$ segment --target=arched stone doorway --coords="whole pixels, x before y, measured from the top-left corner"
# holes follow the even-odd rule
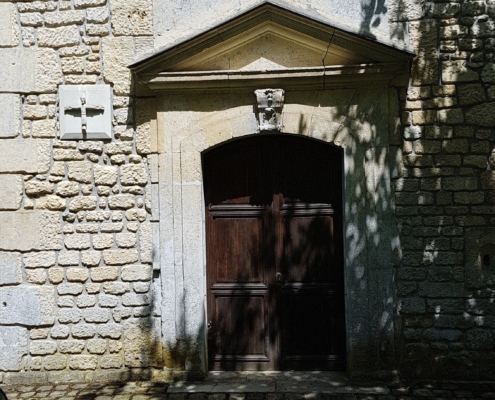
[[[160,311],[166,367],[172,370],[206,372],[208,331],[207,304],[206,209],[201,155],[214,146],[241,137],[262,135],[254,90],[277,88],[286,92],[279,130],[291,136],[314,138],[339,147],[343,158],[342,199],[343,265],[344,274],[347,370],[352,377],[383,377],[397,368],[395,347],[397,319],[394,286],[394,263],[399,252],[398,233],[393,214],[391,179],[401,172],[400,127],[397,88],[407,86],[408,67],[412,54],[350,33],[286,8],[267,3],[261,5],[198,35],[135,62],[131,67],[152,92],[142,91],[139,95],[156,97],[156,136],[152,137],[152,146],[157,158],[151,157],[154,215],[160,227],[154,234],[156,245],[156,268],[160,270],[161,290]]]
[[[271,135],[261,134],[224,143],[203,153],[203,174],[205,197],[208,345],[209,370],[345,370],[345,332],[342,209],[342,188],[343,164],[342,149],[307,137],[279,134]]]

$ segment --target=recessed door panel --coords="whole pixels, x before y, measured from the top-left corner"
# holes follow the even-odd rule
[[[215,218],[211,223],[210,235],[212,235],[211,240],[215,247],[215,251],[211,252],[209,260],[211,268],[215,269],[216,282],[263,282],[263,258],[262,235],[262,220],[259,218],[239,218],[231,217],[229,218]]]
[[[264,361],[267,357],[267,352],[265,340],[265,300],[263,295],[242,294],[242,289],[238,289],[233,295],[215,295],[217,322],[216,345],[219,350],[215,356],[215,361],[230,361],[234,360],[243,361],[252,361],[257,360]]]

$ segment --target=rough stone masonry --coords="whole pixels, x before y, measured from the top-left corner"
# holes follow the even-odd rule
[[[0,11],[0,384],[137,379],[168,379],[172,369],[187,369],[187,362],[177,366],[170,360],[169,345],[161,340],[162,281],[156,270],[157,215],[157,151],[153,136],[153,93],[134,79],[127,67],[140,54],[196,33],[258,2],[253,0],[242,5],[223,0],[185,2],[168,0],[49,0],[1,1]],[[495,123],[495,1],[390,0],[382,8],[373,2],[319,0],[310,3],[292,0],[285,5],[302,8],[328,22],[342,21],[349,31],[388,43],[410,46],[417,55],[412,66],[410,86],[397,92],[401,104],[398,167],[394,182],[395,223],[400,227],[399,260],[395,266],[395,331],[398,359],[394,368],[404,377],[437,378],[492,379],[495,366]],[[61,141],[59,133],[58,85],[110,83],[113,91],[113,139],[109,141]]]

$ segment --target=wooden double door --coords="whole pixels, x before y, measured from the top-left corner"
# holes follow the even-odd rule
[[[227,143],[203,153],[206,213],[208,358],[210,370],[345,370],[345,328],[342,241],[342,149],[306,138],[279,134],[275,135],[259,135]]]

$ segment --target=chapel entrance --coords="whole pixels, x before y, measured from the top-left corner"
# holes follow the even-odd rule
[[[209,370],[344,370],[346,357],[345,329],[342,225],[342,149],[308,138],[282,134],[270,135],[262,134],[229,142],[209,150],[203,154],[206,215],[207,298],[208,348]]]

